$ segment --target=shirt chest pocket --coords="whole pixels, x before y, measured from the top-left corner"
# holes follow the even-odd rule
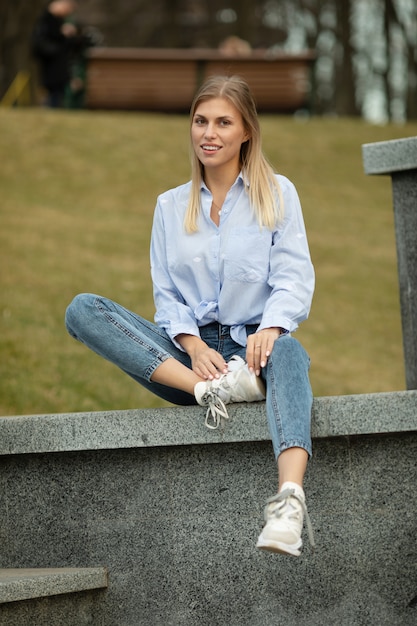
[[[239,228],[235,228],[229,232],[225,244],[225,249],[223,257],[224,263],[224,275],[227,280],[236,282],[249,283],[266,282],[269,274],[269,265],[270,253],[272,242],[272,233],[266,229],[260,230],[257,225],[252,227]]]

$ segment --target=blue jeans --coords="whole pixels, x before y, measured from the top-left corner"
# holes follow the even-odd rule
[[[197,404],[194,396],[180,390],[150,381],[154,372],[166,359],[173,357],[191,369],[191,360],[188,354],[176,347],[164,330],[112,301],[93,294],[81,294],[76,296],[66,311],[66,327],[70,334],[98,354],[114,364],[154,394],[174,404],[185,405]],[[306,352],[299,342],[289,335],[282,335],[275,343],[267,364],[261,373],[266,385],[266,406],[268,421],[275,457],[288,448],[300,447],[312,454],[310,430],[312,399],[312,394],[308,373],[310,361]],[[213,323],[200,328],[201,339],[222,355],[227,363],[234,354],[245,358],[246,348],[239,345],[231,338],[228,326]],[[247,325],[247,335],[255,332],[258,325]]]

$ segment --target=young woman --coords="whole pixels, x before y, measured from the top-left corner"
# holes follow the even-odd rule
[[[175,404],[199,404],[207,407],[206,425],[215,429],[227,416],[227,403],[266,399],[267,416],[278,469],[278,493],[268,500],[265,510],[265,525],[258,539],[257,548],[299,556],[302,545],[301,535],[304,513],[308,522],[303,486],[303,480],[311,450],[310,423],[312,394],[308,376],[309,358],[300,343],[290,335],[308,315],[314,288],[314,276],[298,194],[288,178],[275,174],[262,153],[260,129],[254,101],[246,82],[237,76],[209,78],[198,92],[191,107],[192,180],[162,194],[157,201],[151,238],[151,266],[156,312],[154,324],[102,297],[91,294],[78,295],[67,309],[66,323],[69,333],[159,396]]]

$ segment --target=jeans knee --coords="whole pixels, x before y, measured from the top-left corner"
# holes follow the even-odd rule
[[[284,335],[275,341],[270,359],[272,367],[278,371],[285,372],[287,378],[295,376],[296,372],[300,373],[303,372],[308,375],[308,373],[310,366],[310,359],[308,354],[298,340],[289,335]]]
[[[81,293],[74,297],[72,301],[67,307],[65,315],[65,325],[69,334],[75,338],[78,338],[78,335],[80,324],[82,327],[91,315],[91,308],[97,296],[87,293]]]
[[[304,357],[308,356],[302,345],[301,345],[299,341],[290,335],[282,335],[279,339],[275,341],[273,351],[283,356],[290,357],[299,358],[300,356]]]

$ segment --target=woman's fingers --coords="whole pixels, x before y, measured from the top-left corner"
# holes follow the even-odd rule
[[[267,328],[248,336],[247,345],[247,350],[246,359],[250,370],[255,372],[259,377],[261,368],[266,366],[268,358],[272,352],[273,344],[280,334],[280,330],[277,328]]]
[[[202,351],[193,358],[193,369],[197,374],[203,378],[211,380],[215,378],[219,378],[221,374],[227,373],[227,365],[223,358],[219,353],[212,349],[207,349]]]

